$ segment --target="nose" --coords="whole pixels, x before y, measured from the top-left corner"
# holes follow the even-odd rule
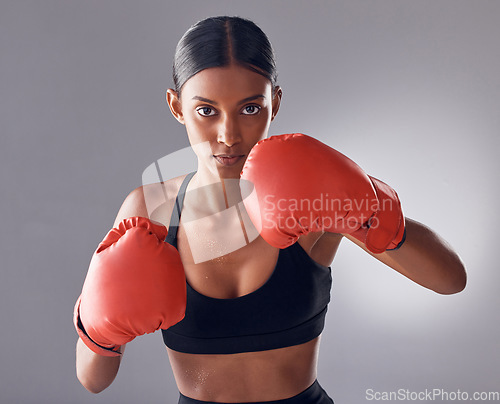
[[[227,147],[231,147],[235,145],[241,141],[241,136],[240,129],[238,123],[236,119],[230,116],[225,116],[221,122],[220,126],[218,130],[217,142],[226,145]]]

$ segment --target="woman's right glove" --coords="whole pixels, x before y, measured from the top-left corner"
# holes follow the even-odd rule
[[[137,336],[153,332],[161,328],[166,329],[180,321],[184,318],[186,303],[186,281],[183,266],[177,249],[164,241],[167,234],[165,226],[153,223],[149,219],[141,217],[132,217],[122,221],[117,228],[113,228],[99,245],[91,261],[81,294],[76,303],[74,313],[74,323],[80,338],[93,352],[105,356],[120,356],[120,346],[129,342]]]

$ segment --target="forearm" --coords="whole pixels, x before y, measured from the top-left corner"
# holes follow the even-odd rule
[[[466,284],[466,273],[464,264],[458,255],[448,243],[432,230],[419,222],[406,218],[406,240],[398,250],[388,251],[381,254],[370,254],[379,260],[415,282],[438,293],[445,294],[457,293],[464,289]],[[358,241],[348,237],[354,242],[366,250]]]
[[[98,393],[104,390],[112,383],[116,376],[120,365],[121,356],[109,357],[99,355],[90,350],[79,338],[76,347],[76,367],[77,377],[81,384],[89,391],[93,393]],[[121,347],[121,353],[124,349],[124,346]]]

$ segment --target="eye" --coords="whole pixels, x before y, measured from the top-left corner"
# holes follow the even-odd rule
[[[197,112],[202,116],[206,117],[215,115],[215,112],[213,108],[207,106],[203,106],[196,109]]]
[[[254,115],[260,112],[261,108],[260,106],[256,105],[248,105],[243,108],[243,111],[242,111],[244,115]]]

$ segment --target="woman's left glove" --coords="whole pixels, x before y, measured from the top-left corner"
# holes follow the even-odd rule
[[[389,249],[398,248],[404,240],[405,232],[405,221],[398,195],[391,187],[379,180],[368,175],[354,162],[339,152],[311,137],[301,134],[287,134],[264,139],[257,143],[251,151],[245,163],[241,175],[244,205],[253,223],[267,242],[275,247],[284,248],[294,243],[300,236],[308,233],[321,231],[348,234],[363,242],[368,250],[374,253],[381,253]]]

